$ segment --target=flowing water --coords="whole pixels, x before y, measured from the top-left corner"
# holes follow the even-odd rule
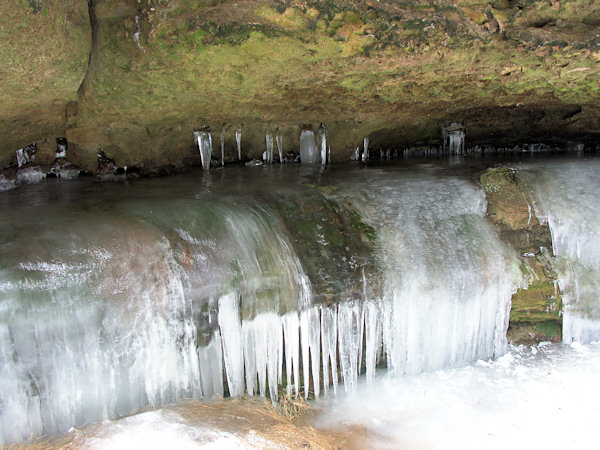
[[[355,390],[363,377],[373,383],[385,373],[400,380],[500,357],[509,349],[506,340],[511,295],[523,282],[517,256],[485,218],[486,200],[474,174],[489,162],[448,159],[364,168],[279,166],[250,169],[229,168],[168,178],[109,184],[85,180],[70,182],[52,180],[0,194],[0,282],[0,443],[23,442],[36,435],[60,433],[79,425],[114,418],[188,398],[253,395],[269,396],[275,402],[283,389],[292,394],[320,396]],[[597,341],[597,290],[599,220],[596,159],[557,161],[521,165],[519,171],[535,199],[535,214],[549,222],[559,265],[559,280],[566,299],[565,340]]]

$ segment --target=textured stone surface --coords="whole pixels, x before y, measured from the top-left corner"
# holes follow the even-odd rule
[[[597,2],[586,0],[566,0],[557,5],[547,1],[413,0],[403,1],[331,1],[220,0],[91,0],[89,14],[86,0],[20,0],[0,4],[2,85],[0,165],[9,166],[15,150],[30,143],[65,135],[69,140],[70,159],[87,170],[96,171],[99,150],[112,155],[117,165],[135,166],[148,173],[176,170],[199,162],[192,137],[193,128],[208,124],[216,135],[226,129],[226,161],[236,161],[235,129],[243,129],[242,150],[248,159],[263,154],[265,131],[278,129],[283,133],[286,150],[297,150],[299,133],[303,124],[328,124],[333,160],[346,160],[365,135],[370,137],[371,148],[441,144],[441,127],[455,120],[466,124],[468,145],[537,142],[595,141],[600,135],[600,40],[597,36],[600,12]]]
[[[508,168],[489,169],[480,179],[488,202],[487,217],[498,226],[501,236],[512,245],[521,256],[523,274],[528,280],[528,286],[520,289],[513,295],[512,299],[508,337],[513,343],[527,343],[544,340],[560,340],[562,325],[562,307],[561,296],[557,283],[557,275],[552,265],[552,241],[550,231],[547,224],[540,224],[531,205],[531,200],[516,171]]]

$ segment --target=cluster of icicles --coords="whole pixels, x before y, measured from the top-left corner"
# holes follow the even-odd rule
[[[311,394],[317,397],[321,395],[321,387],[326,395],[331,387],[336,394],[340,377],[346,390],[350,390],[355,386],[364,363],[367,380],[371,380],[374,376],[381,349],[381,325],[378,306],[372,302],[351,302],[328,307],[324,306],[314,306],[299,312],[290,312],[282,316],[272,313],[263,313],[250,320],[238,321],[239,312],[235,296],[225,296],[220,299],[218,317],[220,332],[215,332],[212,341],[207,347],[199,349],[200,359],[204,361],[201,369],[210,374],[207,378],[201,375],[203,395],[223,394],[223,375],[220,369],[224,360],[227,383],[230,395],[237,397],[245,394],[267,396],[267,392],[273,402],[277,400],[279,386],[284,384],[283,372],[285,367],[286,394],[299,396],[302,390],[307,398]],[[302,377],[300,373],[300,361],[302,361]]]
[[[331,149],[327,140],[328,128],[322,123],[317,131],[318,139],[315,139],[315,133],[309,129],[303,129],[300,135],[300,161],[303,163],[312,164],[319,163],[324,165],[331,161]],[[194,139],[198,147],[201,157],[202,165],[204,170],[209,170],[213,151],[211,134],[206,127],[204,131],[198,131],[194,132]],[[268,131],[265,135],[266,149],[263,155],[263,161],[268,164],[273,164],[274,160],[274,140],[276,144],[280,163],[285,162],[283,147],[283,135],[280,130],[275,133]],[[235,133],[238,160],[242,161],[241,144],[242,131],[238,128]],[[225,165],[225,132],[223,128],[220,135],[221,165]],[[365,138],[365,152],[362,157],[365,162],[368,158],[368,154],[367,150],[368,142],[368,138]]]

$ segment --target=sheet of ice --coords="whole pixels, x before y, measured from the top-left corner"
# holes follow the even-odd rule
[[[98,215],[80,211],[76,218],[44,209],[40,223],[26,228],[20,215],[3,216],[8,229],[23,229],[14,239],[2,241],[0,256],[0,394],[0,444],[27,440],[31,435],[54,434],[74,426],[132,413],[148,405],[160,406],[185,398],[211,397],[227,391],[238,397],[246,392],[241,326],[255,328],[246,348],[256,350],[256,373],[262,383],[254,392],[266,395],[266,384],[274,399],[283,374],[283,324],[279,314],[294,313],[310,305],[310,284],[279,223],[258,205],[193,202],[193,208],[185,207],[172,198],[165,202],[124,202]],[[285,348],[293,349],[292,341],[299,342],[299,328],[290,327]],[[296,375],[294,383],[299,384],[300,357],[289,352]],[[161,231],[165,222],[170,230],[168,239]],[[28,250],[41,242],[45,244],[33,253]],[[227,379],[227,390],[223,384],[224,374]],[[143,220],[132,219],[140,214]]]
[[[555,164],[537,165],[532,169],[519,171],[519,175],[532,189],[535,213],[539,220],[548,224],[552,235],[552,242],[560,288],[563,294],[563,340],[566,344],[574,341],[587,342],[600,339],[600,159],[590,158]]]
[[[401,179],[393,174],[367,178],[363,188],[368,194],[367,200],[356,203],[365,219],[377,229],[380,265],[384,273],[383,298],[377,300],[383,345],[389,369],[397,375],[413,374],[445,367],[457,367],[478,359],[502,355],[507,345],[505,334],[508,324],[511,295],[522,280],[516,253],[498,238],[497,232],[484,218],[486,203],[480,187],[457,178],[424,174],[404,175]],[[378,340],[377,321],[369,316],[370,342]],[[368,351],[370,362],[378,351],[372,346]]]
[[[481,360],[464,368],[443,370],[399,378],[386,377],[371,385],[362,382],[356,391],[319,404],[324,410],[313,422],[319,428],[347,429],[353,426],[366,427],[365,440],[359,444],[373,448],[447,449],[473,449],[542,448],[562,450],[568,448],[597,449],[597,421],[600,416],[600,391],[597,386],[600,369],[600,348],[599,344],[566,346],[562,344],[542,345],[535,347],[511,348],[506,355],[496,360]]]

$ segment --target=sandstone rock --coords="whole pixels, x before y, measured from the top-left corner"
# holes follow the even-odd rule
[[[501,235],[521,256],[523,274],[529,279],[528,287],[520,289],[513,295],[508,336],[510,341],[517,343],[528,343],[543,340],[561,340],[562,310],[561,294],[558,288],[557,277],[552,265],[552,241],[550,231],[547,224],[540,224],[533,210],[531,198],[520,180],[516,171],[508,168],[490,169],[480,177],[488,205],[487,217],[497,225]]]

